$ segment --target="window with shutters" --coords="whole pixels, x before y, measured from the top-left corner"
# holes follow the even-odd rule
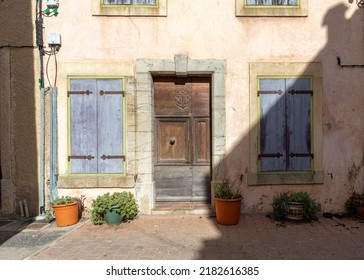
[[[314,156],[311,147],[311,124],[312,120],[311,107],[313,91],[312,90],[312,77],[286,78],[276,78],[264,77],[259,79],[259,89],[258,91],[260,120],[259,127],[259,151],[258,155],[260,172],[312,172],[312,160]]]
[[[293,17],[302,16],[308,16],[308,0],[236,0],[236,16],[261,16],[286,17],[295,16]]]
[[[103,4],[106,5],[127,5],[144,6],[156,6],[158,2],[157,0],[103,0]]]
[[[96,16],[151,16],[162,17],[167,16],[167,0],[92,0],[92,14]]]
[[[246,6],[298,6],[299,4],[299,0],[246,0]]]
[[[68,150],[69,174],[125,174],[125,160],[124,103],[123,78],[69,78],[68,98],[69,114],[68,118],[69,126],[69,141]]]
[[[322,66],[320,62],[250,62],[249,67],[250,120],[249,141],[249,170],[247,176],[248,185],[273,185],[322,184],[324,180],[323,163],[323,151],[322,130],[323,126],[322,99],[323,93]]]

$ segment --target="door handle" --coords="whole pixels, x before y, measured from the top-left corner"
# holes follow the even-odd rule
[[[170,144],[173,145],[175,144],[176,140],[173,136],[170,140]]]

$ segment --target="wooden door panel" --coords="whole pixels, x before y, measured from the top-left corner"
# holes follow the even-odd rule
[[[156,81],[154,85],[155,90],[154,94],[155,98],[155,116],[190,116],[192,111],[192,107],[191,84],[186,81],[178,83],[178,84],[174,81],[167,80],[163,79],[162,81]]]
[[[210,167],[209,165],[205,166],[193,166],[192,173],[192,200],[198,202],[206,202],[206,203],[210,201],[211,193],[210,185],[211,183],[211,174]]]
[[[188,201],[191,201],[192,191],[192,174],[190,166],[155,166],[155,179],[157,188],[156,189],[156,201],[159,202]]]
[[[210,162],[210,123],[208,118],[196,118],[194,121],[194,156],[194,163],[201,164],[209,164]]]
[[[210,111],[210,86],[208,82],[203,80],[191,84],[192,96],[192,112],[193,116],[204,116],[209,117]]]
[[[190,124],[189,119],[157,119],[157,138],[156,142],[158,146],[157,159],[157,163],[186,163],[190,161],[189,152],[190,154],[189,148],[190,130],[189,128]]]

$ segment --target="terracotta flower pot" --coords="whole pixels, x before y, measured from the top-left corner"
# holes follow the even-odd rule
[[[361,219],[364,219],[364,204],[360,204],[356,206],[356,216]]]
[[[224,225],[235,225],[239,223],[242,199],[223,199],[215,198],[215,202],[216,218],[217,223]]]
[[[52,206],[54,210],[56,222],[57,226],[61,227],[68,226],[75,224],[78,222],[79,213],[78,202],[73,202],[75,203],[66,204],[52,205]]]

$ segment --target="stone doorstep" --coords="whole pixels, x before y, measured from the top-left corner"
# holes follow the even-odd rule
[[[9,220],[0,220],[0,228],[5,226],[15,221]]]
[[[24,232],[29,231],[34,231],[44,229],[50,226],[52,224],[50,223],[42,223],[34,222],[30,224],[23,229]]]

